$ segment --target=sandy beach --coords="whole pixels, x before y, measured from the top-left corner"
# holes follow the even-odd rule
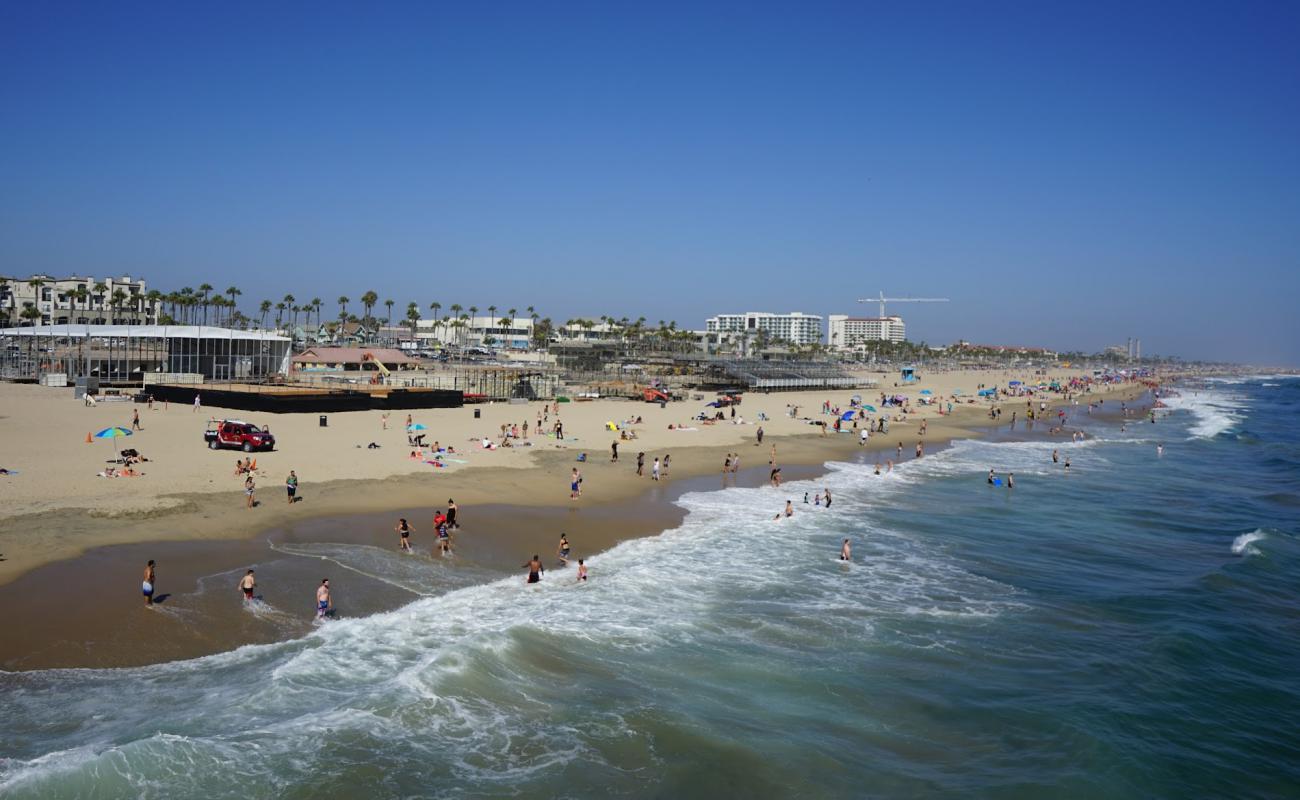
[[[721,467],[728,453],[739,453],[741,468],[732,485],[765,484],[771,455],[793,477],[811,477],[827,460],[892,459],[900,442],[907,460],[922,437],[931,450],[952,439],[970,437],[990,425],[987,400],[967,404],[977,385],[1032,378],[1001,372],[956,372],[928,376],[902,389],[885,380],[873,391],[753,394],[715,425],[692,421],[705,401],[654,404],[611,399],[559,404],[565,439],[535,435],[537,415],[554,424],[554,404],[495,404],[413,413],[413,421],[425,426],[426,440],[456,447],[441,468],[411,458],[403,415],[366,412],[331,414],[322,428],[316,415],[251,415],[208,408],[122,403],[86,407],[67,392],[32,386],[0,385],[5,467],[18,472],[0,480],[4,514],[0,522],[0,594],[38,624],[0,636],[0,662],[8,668],[137,664],[199,655],[242,644],[302,634],[308,615],[213,615],[200,579],[228,570],[232,587],[245,564],[264,563],[281,545],[350,541],[383,550],[394,546],[393,522],[406,515],[427,548],[430,512],[454,497],[467,521],[461,556],[465,574],[486,580],[506,574],[531,550],[552,551],[558,530],[580,539],[584,553],[598,552],[624,539],[657,533],[681,520],[673,499],[686,489],[722,488]],[[846,408],[852,393],[873,404],[881,391],[917,397],[924,388],[943,399],[962,391],[949,416],[946,403],[919,407],[862,446],[856,433],[822,433],[823,401]],[[246,509],[242,478],[233,473],[239,451],[206,449],[201,435],[208,419],[230,416],[269,426],[277,439],[276,451],[256,454],[258,507]],[[395,607],[427,589],[388,585],[375,577],[353,582],[350,611],[363,614]],[[137,572],[147,558],[160,559],[166,622],[145,623],[130,611],[140,603]],[[135,478],[97,478],[117,450],[130,446],[148,458]],[[294,608],[302,598],[274,597],[310,580],[322,566],[298,566],[267,591],[277,609]],[[530,423],[529,446],[483,450],[482,436],[500,441],[500,425]],[[86,434],[111,425],[129,426],[139,408],[142,428],[130,437],[86,442]],[[653,457],[672,454],[670,477],[656,485],[648,476]],[[300,478],[299,502],[288,504],[283,481],[292,468]],[[582,498],[570,500],[568,482],[575,465],[584,476]],[[1133,397],[1142,387],[1129,385],[1089,397]],[[1023,416],[1024,398],[1005,401],[1004,427],[1013,408]],[[48,586],[74,584],[83,590],[49,597]],[[620,441],[608,422],[629,429],[637,438]],[[636,453],[646,452],[646,476],[635,475]],[[612,463],[610,445],[618,439],[620,461]],[[166,644],[140,648],[150,636]],[[228,586],[213,594],[225,605]]]

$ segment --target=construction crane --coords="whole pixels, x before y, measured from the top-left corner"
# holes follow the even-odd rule
[[[877,297],[871,297],[856,300],[859,303],[879,303],[879,318],[885,318],[885,306],[886,302],[949,302],[949,298],[888,298],[884,296],[882,290]]]

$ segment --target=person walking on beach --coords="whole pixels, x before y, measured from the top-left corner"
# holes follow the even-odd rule
[[[851,561],[851,548],[850,539],[846,538],[843,540],[840,555],[840,560],[847,562]]]
[[[668,477],[669,471],[670,454],[666,454],[663,458],[662,467],[662,477],[666,479]]]
[[[201,404],[200,394],[196,393],[193,403],[192,413],[198,412],[200,410]]]
[[[252,475],[251,474],[246,477],[245,485],[244,485],[246,497],[246,507],[250,509],[254,507],[255,503],[254,492],[255,494],[255,483]]]
[[[544,572],[544,567],[537,554],[534,554],[531,560],[520,567],[528,569],[528,575],[526,582],[530,584],[540,582],[542,573]]]
[[[435,529],[439,554],[443,556],[449,555],[452,553],[448,520],[444,514],[440,513],[435,517]]]
[[[146,607],[152,606],[156,576],[155,564],[155,560],[149,560],[143,572],[142,591],[144,598],[144,603]]]
[[[411,553],[412,549],[410,542],[410,530],[408,522],[406,518],[399,518],[398,524],[395,529],[399,534],[399,548],[402,552]]]
[[[142,430],[140,423],[140,417],[138,409],[133,409],[132,430]]]
[[[578,469],[574,467],[571,474],[571,499],[575,499],[579,497],[581,492],[581,483],[582,481],[581,474]]]
[[[328,578],[324,578],[316,592],[316,602],[317,610],[316,615],[318,619],[322,619],[331,614],[333,610],[331,591]]]
[[[611,443],[611,463],[618,463],[618,441],[616,440]]]
[[[555,435],[557,440],[563,440],[563,426],[561,422],[557,419],[554,428]]]
[[[298,485],[298,479],[294,470],[291,470],[286,480],[287,502],[291,505],[296,502],[296,493]]]
[[[636,465],[636,475],[639,477],[643,476],[643,472],[645,453],[640,451],[637,456]]]
[[[241,579],[238,584],[238,588],[242,591],[244,603],[246,603],[254,601],[254,593],[256,582],[253,569],[248,569],[246,573]]]
[[[764,431],[762,427],[763,426],[759,426],[756,432],[756,446],[761,446],[764,435]]]
[[[655,457],[652,466],[652,480],[657,481],[660,479],[660,461],[658,457]]]

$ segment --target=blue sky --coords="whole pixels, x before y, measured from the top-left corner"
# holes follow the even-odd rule
[[[239,286],[248,309],[264,298],[358,296],[368,288],[396,301],[524,308],[530,304],[551,317],[625,315],[697,328],[713,312],[754,310],[855,313],[854,298],[873,293],[949,296],[951,304],[902,306],[913,339],[1019,343],[1091,349],[1139,335],[1148,353],[1300,364],[1300,325],[1293,307],[1300,290],[1300,5],[1285,3],[943,3],[634,4],[604,3],[165,4],[8,3],[0,13],[0,273],[139,273],[164,290],[207,283]]]

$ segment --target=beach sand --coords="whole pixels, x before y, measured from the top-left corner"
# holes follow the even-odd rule
[[[330,543],[372,547],[385,562],[397,539],[391,528],[401,515],[427,540],[430,511],[455,497],[467,522],[458,559],[465,575],[412,590],[369,576],[350,576],[349,614],[363,614],[397,607],[412,598],[458,586],[458,580],[500,578],[533,552],[550,553],[561,529],[594,554],[626,538],[656,533],[676,524],[681,512],[671,502],[684,485],[705,489],[722,487],[721,467],[727,452],[741,453],[741,486],[766,482],[772,444],[787,478],[813,475],[826,461],[893,457],[899,441],[910,459],[921,419],[927,419],[927,453],[942,441],[969,436],[990,423],[987,402],[958,406],[950,418],[927,406],[860,448],[856,435],[829,433],[785,414],[789,404],[799,405],[799,418],[833,419],[820,413],[823,399],[844,407],[853,393],[872,403],[881,391],[916,396],[925,387],[940,396],[1018,377],[1009,372],[941,373],[899,390],[889,380],[875,390],[748,394],[736,414],[747,424],[689,422],[704,401],[658,405],[618,399],[559,405],[567,439],[532,438],[533,447],[484,451],[470,439],[499,435],[501,423],[535,423],[543,403],[487,405],[411,412],[427,429],[426,441],[455,445],[461,462],[439,469],[409,458],[403,414],[393,413],[384,431],[380,412],[330,414],[328,427],[318,427],[318,415],[256,415],[230,411],[229,416],[271,426],[278,450],[254,455],[258,463],[259,507],[247,509],[233,462],[243,453],[206,450],[201,435],[209,416],[224,417],[222,410],[124,403],[85,407],[66,390],[0,384],[0,430],[7,445],[0,466],[20,471],[0,482],[0,600],[28,623],[0,635],[0,664],[8,669],[153,663],[299,635],[310,625],[309,605],[320,567],[339,568],[314,556],[271,549]],[[268,558],[285,562],[284,573],[267,583],[265,613],[228,614],[235,583],[246,567],[267,563]],[[94,478],[114,452],[129,445],[148,457],[142,478]],[[160,561],[160,592],[170,594],[154,617],[144,617],[138,576],[149,557]],[[128,438],[85,443],[86,433],[117,423],[128,427],[137,407],[145,429]],[[618,436],[604,427],[641,415],[636,440],[620,442],[620,462],[610,463],[610,444]],[[655,485],[647,476],[653,457],[672,454],[670,480]],[[292,468],[300,476],[299,503],[287,504],[282,480]],[[573,465],[584,472],[584,497],[570,501],[567,482]],[[755,445],[757,412],[766,412],[764,445]],[[634,476],[636,452],[646,452],[646,478]],[[1013,408],[1023,413],[1024,399],[1005,401],[1004,427]],[[1106,397],[1136,396],[1141,387],[1126,386]],[[668,430],[669,423],[695,430]]]

